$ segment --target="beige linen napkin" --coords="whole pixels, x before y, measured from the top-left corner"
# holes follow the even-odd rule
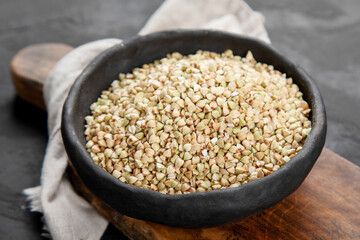
[[[44,87],[44,96],[48,113],[48,126],[49,138],[41,174],[41,186],[30,188],[24,191],[31,203],[31,210],[43,213],[45,224],[53,239],[99,239],[109,223],[93,209],[89,203],[75,193],[65,172],[68,162],[68,158],[64,148],[60,130],[62,107],[70,88],[77,77],[93,58],[106,49],[120,43],[121,39],[104,39],[85,44],[73,50],[59,61],[52,71]],[[266,42],[270,42],[263,24],[264,20],[261,14],[253,11],[243,0],[166,0],[152,16],[139,34],[146,34],[161,30],[185,28],[197,29],[201,28],[222,30],[246,35],[260,39]]]

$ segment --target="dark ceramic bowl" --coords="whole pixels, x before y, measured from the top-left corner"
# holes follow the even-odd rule
[[[295,65],[282,56],[270,46],[262,42],[241,36],[222,32],[201,30],[197,31],[174,31],[160,32],[144,36],[138,36],[113,47],[101,54],[91,62],[78,78],[72,88],[64,106],[62,118],[62,134],[67,153],[74,167],[86,186],[98,197],[113,208],[126,215],[139,219],[147,220],[167,225],[185,228],[195,228],[208,227],[225,224],[245,219],[278,203],[298,188],[310,171],[317,159],[323,147],[326,133],[326,116],[323,102],[317,87],[307,74],[299,67]],[[95,164],[85,149],[84,124],[84,117],[90,113],[89,107],[97,98],[103,90],[107,89],[112,81],[118,77],[119,72],[129,72],[134,68],[161,58],[172,52],[177,51],[183,54],[195,53],[199,49],[220,52],[231,48],[236,55],[244,56],[250,49],[257,61],[273,65],[277,69],[291,77],[300,88],[311,107],[312,129],[301,151],[289,162],[273,174],[235,188],[209,191],[209,192],[180,195],[166,195],[149,190],[128,185],[118,180]]]

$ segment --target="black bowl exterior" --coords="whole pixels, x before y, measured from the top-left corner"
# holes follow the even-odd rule
[[[111,48],[94,59],[78,78],[72,88],[64,105],[62,120],[62,134],[67,153],[74,167],[86,186],[98,197],[113,208],[126,215],[139,219],[147,220],[167,225],[185,228],[193,228],[210,227],[229,223],[245,219],[276,204],[298,188],[310,171],[317,159],[324,145],[326,133],[326,118],[325,109],[318,88],[303,70],[290,62],[279,54],[270,46],[262,42],[237,35],[216,31],[177,30],[156,33],[144,36],[138,36]],[[169,53],[177,51],[183,54],[195,53],[198,49],[222,52],[231,48],[236,55],[244,56],[250,49],[257,61],[270,64],[293,79],[304,94],[304,98],[311,104],[312,129],[301,151],[285,165],[276,172],[270,175],[235,188],[209,191],[209,192],[178,195],[166,195],[149,190],[128,185],[118,180],[95,164],[85,149],[84,124],[84,117],[90,113],[89,106],[96,101],[102,90],[107,89],[112,81],[117,78],[120,72],[129,72],[134,68],[164,57]]]

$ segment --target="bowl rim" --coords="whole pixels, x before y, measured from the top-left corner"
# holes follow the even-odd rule
[[[326,135],[326,117],[325,108],[318,88],[307,73],[298,65],[293,63],[282,55],[270,45],[262,41],[242,35],[214,30],[171,30],[152,33],[144,36],[136,36],[122,42],[108,49],[101,53],[94,59],[90,63],[77,78],[70,90],[63,107],[61,126],[61,130],[66,150],[69,148],[74,148],[73,150],[76,154],[76,159],[68,156],[76,171],[80,170],[79,169],[78,161],[80,160],[81,164],[85,164],[87,169],[91,169],[96,177],[106,182],[111,182],[120,188],[124,188],[132,192],[138,193],[148,197],[162,198],[171,201],[176,200],[180,200],[185,198],[194,200],[225,192],[230,193],[234,193],[242,189],[248,189],[254,186],[273,179],[280,178],[299,161],[303,161],[312,150],[317,147],[315,143],[318,139],[318,135],[324,133],[324,127]],[[254,43],[268,49],[279,59],[296,70],[301,77],[301,81],[308,87],[309,95],[309,99],[312,99],[311,109],[312,119],[311,118],[312,128],[303,147],[292,159],[278,170],[263,178],[252,181],[234,188],[230,188],[176,195],[165,194],[147,189],[134,186],[124,183],[107,172],[106,172],[93,162],[85,147],[81,142],[80,136],[76,135],[74,120],[75,113],[73,106],[77,99],[83,85],[86,84],[86,80],[95,70],[98,65],[106,60],[116,52],[142,41],[146,38],[148,40],[172,36],[182,35],[205,36],[210,34],[213,35],[233,37]]]

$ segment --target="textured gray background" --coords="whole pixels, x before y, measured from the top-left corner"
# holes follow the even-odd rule
[[[41,231],[40,215],[30,213],[25,210],[25,201],[20,191],[24,188],[39,185],[40,171],[47,139],[46,132],[46,113],[32,107],[16,97],[9,73],[9,63],[13,55],[22,48],[31,44],[46,42],[60,42],[75,46],[100,38],[114,37],[126,39],[136,34],[156,8],[161,4],[162,0],[65,0],[61,1],[47,0],[0,0],[0,149],[0,239],[38,239]],[[325,102],[328,116],[328,133],[326,146],[342,156],[359,165],[360,133],[359,111],[360,105],[360,90],[359,69],[360,55],[358,44],[360,40],[360,0],[354,0],[266,0],[248,0],[249,5],[266,16],[266,26],[274,47],[290,59],[299,64],[310,74],[318,85]],[[105,233],[104,239],[119,239],[123,238],[111,225]]]

